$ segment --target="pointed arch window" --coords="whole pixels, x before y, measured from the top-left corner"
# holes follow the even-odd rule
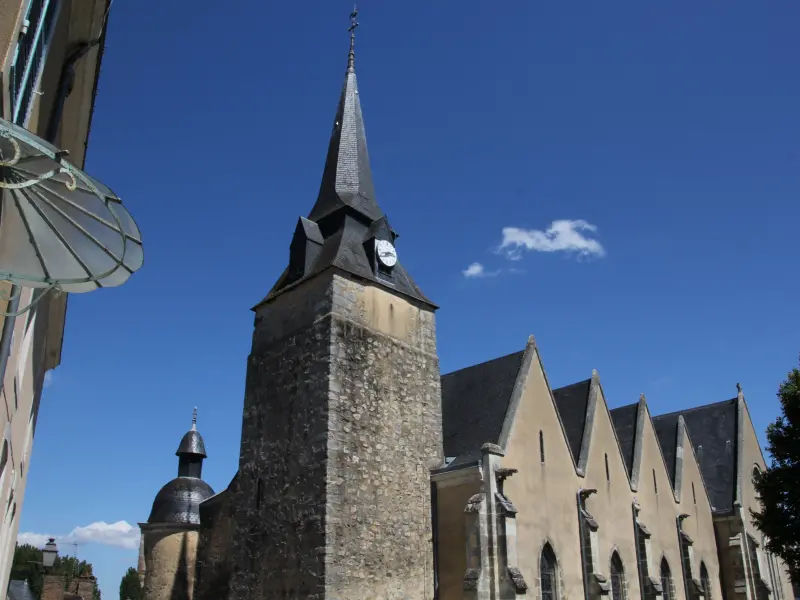
[[[2,439],[2,450],[0,456],[0,480],[1,482],[6,469],[8,463],[9,451],[9,444],[7,439]]]
[[[540,558],[540,600],[558,600],[558,565],[556,556],[550,544],[546,543],[542,550]]]
[[[670,568],[665,557],[661,560],[660,575],[662,590],[662,600],[675,600],[674,586]]]
[[[610,567],[611,595],[612,600],[627,600],[627,587],[625,574],[623,564],[617,551],[614,551],[611,556]]]
[[[753,482],[757,481],[758,476],[760,475],[761,471],[758,465],[756,464],[755,463],[752,469],[751,477]]]
[[[711,585],[707,569],[705,563],[701,561],[700,568],[700,578],[704,596],[704,600],[712,600]]]

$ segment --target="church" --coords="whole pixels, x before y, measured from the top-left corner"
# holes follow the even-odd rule
[[[139,565],[146,600],[571,600],[790,600],[793,596],[784,564],[764,550],[764,539],[751,522],[750,510],[758,507],[751,475],[766,466],[741,387],[728,399],[672,414],[651,416],[646,400],[610,409],[597,371],[576,383],[552,390],[535,339],[522,337],[517,352],[441,376],[435,328],[436,304],[422,292],[400,261],[395,230],[378,203],[372,178],[355,69],[354,21],[345,76],[318,196],[307,217],[298,218],[289,246],[287,267],[255,309],[254,329],[247,369],[239,466],[228,487],[217,493],[201,478],[206,449],[195,418],[178,445],[178,476],[159,490],[142,531]]]

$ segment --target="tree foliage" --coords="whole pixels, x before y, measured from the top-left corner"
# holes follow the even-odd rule
[[[766,549],[784,560],[794,583],[800,583],[800,371],[796,368],[789,373],[787,378],[779,387],[778,396],[781,406],[781,414],[767,429],[768,450],[772,458],[771,465],[763,472],[755,476],[755,488],[762,505],[760,513],[751,511],[754,523],[767,538]]]
[[[40,600],[43,586],[44,570],[42,563],[42,550],[30,544],[16,545],[10,579],[15,580],[27,580],[30,588],[36,598]],[[92,565],[73,556],[57,556],[51,572],[65,575],[65,590],[74,577],[87,572],[91,575]],[[101,600],[101,595],[96,580],[92,600]]]
[[[120,600],[144,600],[144,595],[137,570],[131,566],[123,577],[120,584]]]

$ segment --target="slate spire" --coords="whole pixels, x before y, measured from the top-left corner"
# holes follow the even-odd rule
[[[383,214],[376,201],[369,159],[364,125],[355,70],[355,31],[358,26],[356,16],[358,12],[355,8],[351,15],[350,38],[350,45],[346,75],[335,118],[329,145],[321,184],[317,200],[308,218],[315,222],[343,207],[349,207],[370,221],[375,221],[381,218]]]
[[[351,14],[350,45],[344,85],[340,98],[328,149],[322,180],[316,202],[307,218],[299,217],[289,249],[289,264],[267,295],[254,309],[300,282],[315,276],[330,268],[345,272],[435,309],[435,305],[418,288],[395,254],[394,265],[380,265],[377,257],[376,244],[380,241],[393,246],[398,236],[389,223],[388,219],[376,202],[355,71],[355,34],[357,9]]]

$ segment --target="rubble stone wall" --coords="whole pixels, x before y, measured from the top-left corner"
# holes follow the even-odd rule
[[[378,288],[366,286],[334,273],[297,286],[258,310],[246,386],[239,479],[235,503],[236,548],[230,599],[285,598],[356,600],[419,600],[432,598],[433,587],[430,497],[430,469],[442,463],[440,385],[433,312]]]

